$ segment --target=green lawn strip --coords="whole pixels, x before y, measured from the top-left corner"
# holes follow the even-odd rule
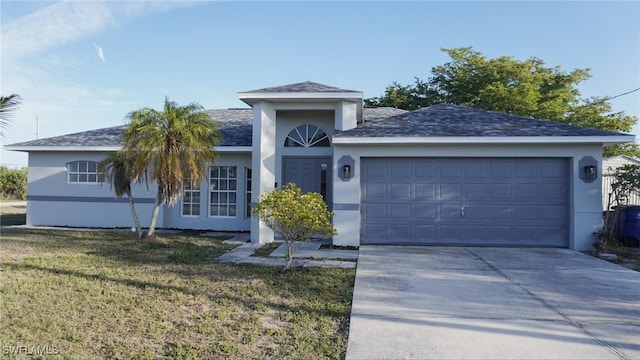
[[[0,217],[0,226],[21,225],[27,224],[26,223],[26,214],[1,214]]]
[[[271,253],[275,250],[281,245],[282,245],[282,242],[270,242],[272,243],[267,243],[262,246],[254,251],[254,253],[250,256],[259,257],[269,257]]]
[[[23,229],[4,230],[0,248],[0,322],[0,345],[55,346],[59,358],[155,358],[165,356],[176,358],[244,358],[337,359],[345,353],[349,317],[355,271],[351,269],[302,268],[281,274],[278,268],[253,265],[217,264],[213,259],[235,246],[222,243],[222,238],[206,238],[182,235],[161,235],[167,244],[142,242],[123,232],[48,231]]]

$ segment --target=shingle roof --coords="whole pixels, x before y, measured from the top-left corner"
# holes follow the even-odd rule
[[[105,128],[46,138],[8,145],[11,146],[25,146],[29,147],[48,146],[57,147],[70,146],[97,146],[102,147],[122,145],[121,138],[127,126],[128,125],[120,125],[120,126]],[[215,121],[219,124],[219,131],[223,140],[221,146],[251,146],[252,142],[252,109],[249,108],[245,109],[222,109],[206,110],[207,114]]]
[[[309,81],[304,82],[290,84],[279,86],[271,87],[248,91],[245,93],[291,93],[295,92],[300,93],[320,93],[343,92],[350,92],[359,93],[359,91],[349,90]]]
[[[505,114],[496,112],[446,104],[441,104],[426,108],[385,117],[370,119],[354,129],[338,132],[333,136],[340,137],[479,137],[558,136],[618,136],[620,133],[565,124]]]
[[[484,136],[618,136],[620,133],[606,131],[516,116],[483,110],[443,104],[413,111],[407,111],[388,107],[363,109],[364,123],[358,124],[357,128],[345,131],[336,131],[334,137],[451,137]],[[97,147],[120,146],[122,135],[127,125],[111,127],[7,145],[11,147],[72,147],[78,146]],[[252,108],[245,109],[222,109],[206,110],[208,114],[219,124],[219,130],[223,140],[221,146],[252,146]]]

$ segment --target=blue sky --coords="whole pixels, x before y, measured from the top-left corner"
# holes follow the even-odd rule
[[[507,55],[523,60],[533,56],[544,60],[547,66],[559,66],[567,72],[577,68],[590,68],[592,77],[579,87],[582,97],[613,96],[640,87],[640,2],[437,2],[425,1],[403,2],[358,1],[352,2],[233,2],[81,1],[61,2],[2,1],[0,5],[1,37],[0,94],[19,93],[24,100],[2,142],[6,144],[31,140],[36,136],[36,115],[39,119],[40,138],[98,128],[120,125],[128,112],[144,107],[160,108],[165,96],[181,104],[197,102],[208,108],[246,107],[237,98],[237,92],[308,80],[364,92],[365,97],[379,96],[393,80],[403,84],[413,83],[413,77],[428,78],[432,67],[445,63],[449,58],[439,49],[471,46],[489,57]],[[640,91],[612,100],[614,109],[640,118]],[[3,151],[1,163],[10,166],[26,166],[27,154]]]

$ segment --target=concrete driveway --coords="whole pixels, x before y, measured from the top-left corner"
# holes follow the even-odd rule
[[[374,246],[360,246],[346,359],[640,359],[640,273],[568,249],[546,249]]]

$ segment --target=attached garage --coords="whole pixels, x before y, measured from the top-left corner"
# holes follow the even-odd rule
[[[361,158],[361,244],[427,244],[503,246],[534,246],[569,247],[569,167],[567,158]]]

